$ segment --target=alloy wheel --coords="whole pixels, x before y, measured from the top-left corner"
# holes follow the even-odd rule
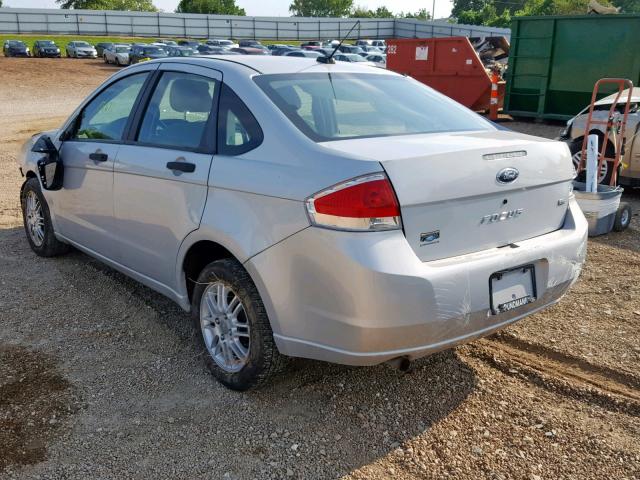
[[[250,346],[250,330],[249,321],[243,304],[237,293],[226,284],[219,280],[209,284],[203,293],[200,308],[200,323],[202,333],[207,350],[217,365],[227,372],[232,373],[240,371],[248,363]]]
[[[608,170],[609,166],[607,160],[602,163],[598,177],[598,183],[602,183],[608,174]],[[582,152],[581,153],[581,149],[572,155],[572,161],[576,172],[580,165]],[[602,156],[601,153],[598,153],[598,162]]]
[[[44,217],[41,203],[34,191],[29,191],[26,196],[25,201],[25,215],[28,233],[31,239],[36,246],[39,247],[44,243],[45,229]]]

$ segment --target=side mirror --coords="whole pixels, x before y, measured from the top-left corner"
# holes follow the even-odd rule
[[[46,190],[58,190],[62,188],[63,182],[63,165],[56,147],[49,136],[41,136],[36,142],[32,148],[32,152],[45,154],[37,163],[38,170],[42,186]]]

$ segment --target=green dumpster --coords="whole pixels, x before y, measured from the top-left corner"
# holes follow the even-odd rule
[[[640,15],[623,15],[550,16],[518,17],[513,20],[510,52],[504,106],[504,110],[512,116],[564,120],[569,119],[589,104],[595,82],[602,77],[629,78],[636,85],[640,85]],[[604,91],[603,96],[611,92]]]

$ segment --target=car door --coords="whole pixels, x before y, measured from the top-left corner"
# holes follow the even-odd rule
[[[137,72],[114,81],[92,98],[80,112],[63,136],[60,152],[64,167],[64,177],[63,186],[56,197],[56,216],[59,233],[73,242],[111,259],[116,258],[115,249],[113,221],[113,168],[117,153],[124,138],[127,124],[137,102],[150,75],[149,71]]]
[[[208,192],[208,177],[215,145],[216,105],[221,77],[219,72],[206,68],[168,62],[162,64],[157,73],[156,86],[137,115],[136,128],[132,131],[129,143],[119,150],[114,172],[114,213],[122,264],[146,278],[170,287],[175,283],[174,271],[179,245],[188,234],[199,227]]]

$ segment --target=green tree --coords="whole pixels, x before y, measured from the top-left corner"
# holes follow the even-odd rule
[[[344,17],[349,16],[353,6],[353,0],[293,0],[288,10],[295,16],[316,17]]]
[[[236,5],[235,0],[180,0],[179,4],[175,11],[177,13],[188,13],[211,14],[219,14],[244,16],[246,13],[244,9]]]
[[[365,7],[357,6],[350,12],[349,16],[353,18],[394,18],[395,16],[386,6],[379,7],[375,10],[371,10]]]
[[[0,7],[2,7],[2,0],[0,0]]]
[[[62,9],[81,9],[104,10],[144,11],[157,11],[151,0],[56,0]]]
[[[487,2],[478,10],[468,10],[460,12],[457,18],[458,19],[458,23],[470,25],[482,25],[496,27],[509,28],[511,21],[511,15],[509,10],[505,9],[499,13],[493,2]]]
[[[400,18],[406,18],[422,20],[429,20],[431,17],[430,13],[427,12],[426,8],[422,8],[416,12],[402,12],[397,16]]]

